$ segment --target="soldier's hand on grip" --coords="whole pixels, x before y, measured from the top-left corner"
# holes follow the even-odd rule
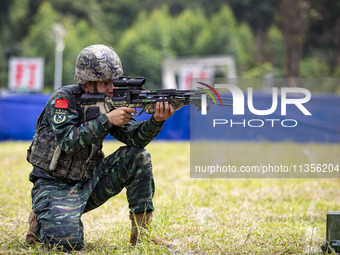
[[[118,126],[125,125],[131,119],[132,115],[132,113],[137,113],[137,110],[132,108],[124,107],[120,107],[116,109],[115,109],[108,113],[105,114],[108,116],[108,117],[111,124]]]
[[[172,105],[168,102],[157,102],[156,107],[156,111],[153,116],[156,122],[160,122],[164,121],[168,118],[174,115],[174,109]]]

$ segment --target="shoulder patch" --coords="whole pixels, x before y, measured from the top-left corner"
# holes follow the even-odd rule
[[[55,108],[68,109],[68,100],[66,99],[56,99],[55,106]]]
[[[67,114],[67,110],[63,109],[58,109],[60,108],[56,109],[55,108],[54,114],[52,119],[55,124],[59,124],[64,122],[66,120]]]

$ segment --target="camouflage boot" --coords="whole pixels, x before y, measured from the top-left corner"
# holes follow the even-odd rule
[[[131,231],[130,242],[133,246],[134,245],[145,237],[149,238],[150,227],[152,219],[152,213],[145,212],[147,213],[131,214],[130,213],[130,218],[132,225]],[[164,246],[168,248],[172,248],[177,245],[176,244],[169,242],[166,241],[156,236],[151,236],[150,240],[157,245],[159,244]]]
[[[37,224],[36,217],[36,216],[33,210],[32,211],[30,214],[28,224],[29,222],[29,228],[28,232],[26,236],[26,243],[30,244],[31,245],[35,244],[35,243],[40,241],[36,236],[34,233],[34,230]]]

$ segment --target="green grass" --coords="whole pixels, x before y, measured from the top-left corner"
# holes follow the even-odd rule
[[[184,254],[314,254],[320,252],[320,246],[325,239],[326,217],[327,211],[340,211],[340,200],[339,179],[190,179],[190,143],[179,143],[153,142],[147,148],[152,156],[156,186],[155,203],[154,233],[177,244]],[[7,142],[0,144],[0,254],[58,254],[58,251],[49,251],[41,245],[32,248],[25,245],[24,241],[28,226],[26,222],[31,209],[30,192],[32,184],[27,180],[31,167],[24,158],[29,142]],[[128,242],[130,226],[125,192],[122,192],[101,207],[82,216],[85,238],[85,248],[78,254],[173,254],[173,251],[169,251],[159,246],[143,243],[131,248]],[[309,148],[316,155],[337,149],[339,145],[312,145],[287,143],[273,145],[289,149],[289,155],[297,154],[303,149]],[[235,144],[236,152],[247,153],[254,146],[267,148],[268,144],[251,144]],[[106,142],[104,150],[107,155],[116,150],[120,144],[113,142]]]

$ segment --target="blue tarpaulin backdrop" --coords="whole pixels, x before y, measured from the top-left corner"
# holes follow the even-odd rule
[[[233,110],[219,106],[212,106],[205,117],[194,112],[194,108],[191,113],[191,140],[212,140],[217,141],[221,140],[234,141],[275,141],[308,142],[331,143],[340,142],[340,97],[334,95],[316,94],[312,94],[311,100],[302,105],[313,115],[304,115],[296,105],[291,104],[287,104],[286,116],[281,114],[281,99],[279,95],[277,108],[272,114],[263,116],[256,115],[250,112],[247,106],[245,106],[245,115],[233,115]],[[255,109],[260,110],[270,109],[272,105],[272,94],[256,92],[253,97],[253,104]],[[220,121],[214,121],[222,124],[217,124],[213,127],[214,120],[220,119]],[[244,102],[247,104],[247,97]]]
[[[300,124],[295,128],[272,128],[268,124],[260,128],[243,127],[242,124],[232,128],[225,126],[218,129],[214,129],[213,136],[217,139],[233,140],[262,141],[285,141],[308,142],[340,142],[340,97],[333,95],[324,95],[312,94],[312,98],[305,107],[312,113],[312,117],[305,117],[299,110],[295,111],[290,111],[288,107],[286,112],[293,112],[285,119],[295,119]],[[31,140],[34,134],[36,122],[37,118],[44,107],[50,95],[42,94],[14,94],[0,97],[0,140]],[[156,139],[163,140],[190,140],[190,107],[184,107],[176,112],[174,116],[166,121],[163,129]],[[243,116],[232,116],[232,107],[229,111],[215,106],[209,111],[207,116],[211,118],[218,115],[218,111],[223,111],[224,118],[230,120],[239,121],[253,119],[264,119],[270,117],[256,116],[248,112]],[[254,105],[258,109],[267,109],[271,106],[272,99],[271,95],[257,92],[254,96]],[[199,127],[204,128],[204,125],[210,125],[209,129],[211,132],[211,120],[198,123],[195,122],[203,120],[194,118],[191,125],[195,125],[195,131]],[[271,120],[277,118],[282,120],[282,116],[274,114],[270,116]],[[136,119],[141,120],[148,118],[148,115],[143,114]]]

